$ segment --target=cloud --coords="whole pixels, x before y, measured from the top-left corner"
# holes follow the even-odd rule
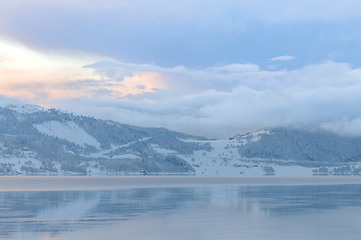
[[[230,136],[267,127],[288,126],[326,127],[330,130],[351,134],[351,129],[356,128],[356,124],[349,124],[345,127],[337,127],[324,123],[337,123],[345,118],[353,120],[361,117],[358,112],[361,88],[361,69],[353,68],[350,64],[330,61],[319,64],[311,64],[292,70],[271,71],[262,69],[258,64],[219,64],[209,67],[190,68],[185,66],[164,67],[154,64],[137,64],[106,60],[98,61],[88,64],[81,58],[70,59],[70,57],[39,53],[24,47],[3,43],[1,52],[4,63],[0,68],[0,74],[9,74],[9,79],[1,81],[1,94],[8,96],[21,98],[25,101],[39,104],[43,106],[60,108],[66,110],[131,124],[150,127],[164,127],[183,132],[215,138]]]
[[[67,55],[47,54],[35,51],[17,43],[6,41],[0,39],[0,80],[0,94],[4,94],[8,96],[17,96],[23,93],[29,98],[35,97],[37,91],[44,90],[49,85],[53,85],[60,82],[69,81],[74,81],[78,79],[91,78],[96,79],[91,70],[89,70],[81,67],[89,61],[92,62],[99,60],[96,56],[76,54]],[[43,91],[42,95],[45,96]]]
[[[104,119],[110,119],[124,123],[148,127],[164,127],[174,130],[214,138],[226,138],[234,135],[264,128],[283,126],[318,127],[342,134],[361,135],[358,128],[361,116],[358,110],[361,99],[361,69],[353,67],[349,64],[329,61],[321,64],[312,64],[293,70],[270,71],[264,70],[255,64],[236,64],[220,65],[204,68],[190,68],[179,66],[169,68],[151,64],[138,64],[117,62],[108,60],[86,65],[84,68],[93,73],[92,78],[54,82],[44,82],[31,81],[4,85],[20,98],[27,102],[31,101],[47,107],[54,107]]]
[[[230,137],[238,133],[244,133],[262,128],[283,126],[318,127],[349,135],[354,134],[361,135],[359,131],[353,131],[359,125],[350,123],[348,127],[337,127],[325,124],[338,122],[345,118],[352,119],[357,119],[361,118],[358,110],[361,99],[361,69],[354,68],[348,63],[327,62],[320,64],[309,65],[290,71],[266,71],[253,64],[234,64],[198,69],[192,69],[182,66],[171,68],[164,68],[154,65],[141,65],[112,62],[104,62],[87,66],[97,72],[97,68],[107,69],[107,65],[112,68],[111,74],[107,75],[107,71],[103,71],[106,81],[112,81],[112,77],[123,84],[125,80],[119,80],[117,71],[124,72],[124,68],[130,68],[129,76],[122,76],[130,81],[136,75],[154,73],[166,83],[167,87],[129,94],[125,96],[104,94],[100,93],[95,97],[62,98],[56,99],[48,104],[56,107],[105,119],[112,119],[120,122],[147,127],[165,127],[174,130],[214,138]],[[88,88],[85,83],[83,87]]]
[[[334,132],[338,134],[352,136],[361,136],[361,117],[358,117],[350,120],[346,117],[334,122],[329,122],[321,123],[320,127],[323,129]]]
[[[288,55],[284,55],[282,56],[276,57],[269,59],[272,61],[286,61],[296,59],[296,57]]]

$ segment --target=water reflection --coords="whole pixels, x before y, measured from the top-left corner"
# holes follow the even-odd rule
[[[36,192],[0,192],[0,238],[11,238],[37,239],[44,238],[65,239],[69,238],[84,239],[97,239],[102,234],[111,239],[117,239],[121,236],[127,239],[238,239],[242,237],[264,239],[278,239],[283,236],[295,239],[337,239],[341,233],[344,238],[355,239],[360,234],[361,192],[361,185],[338,185],[336,186],[265,186],[221,187],[189,188],[153,188],[110,191],[58,191]],[[339,220],[343,219],[341,230]],[[332,233],[337,229],[337,234]],[[283,231],[285,235],[279,233]]]

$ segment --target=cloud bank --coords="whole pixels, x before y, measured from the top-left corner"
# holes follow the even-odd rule
[[[265,70],[256,64],[220,64],[204,68],[189,68],[185,66],[163,67],[153,64],[136,64],[107,60],[99,61],[83,65],[96,57],[83,59],[40,54],[26,48],[16,47],[1,42],[3,47],[0,51],[3,63],[0,68],[1,84],[1,94],[10,97],[17,97],[26,102],[31,102],[47,107],[54,107],[106,119],[110,119],[125,123],[149,127],[164,127],[174,130],[214,138],[221,138],[269,127],[288,126],[321,128],[341,134],[354,135],[361,135],[358,127],[361,117],[359,106],[361,99],[361,69],[353,67],[347,63],[328,61],[318,64],[311,64],[292,70]],[[290,58],[290,56],[281,56],[280,58]]]
[[[71,111],[106,119],[111,119],[124,123],[149,127],[164,127],[174,130],[214,138],[223,138],[263,128],[286,126],[316,128],[321,128],[348,135],[361,135],[357,129],[361,113],[359,106],[361,99],[361,69],[355,68],[346,63],[339,63],[331,61],[315,65],[308,65],[296,70],[267,71],[254,64],[233,64],[200,69],[190,69],[183,66],[179,66],[172,68],[164,68],[149,64],[131,64],[105,61],[101,61],[84,67],[93,70],[96,76],[101,76],[102,80],[70,82],[62,86],[65,90],[85,92],[89,93],[91,89],[99,90],[86,96],[74,98],[60,98],[48,100],[49,105]],[[148,85],[144,87],[138,86],[141,91],[125,94],[111,84],[128,84],[134,80]]]

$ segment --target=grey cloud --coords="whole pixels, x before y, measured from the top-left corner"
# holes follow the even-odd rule
[[[242,133],[268,127],[287,126],[319,127],[340,133],[349,134],[358,126],[359,121],[353,120],[361,118],[361,113],[358,109],[361,101],[361,70],[344,63],[327,62],[323,64],[311,65],[292,71],[265,71],[253,66],[232,65],[228,66],[219,66],[205,69],[171,68],[147,67],[137,66],[133,68],[139,70],[157,70],[172,76],[170,83],[172,88],[127,97],[127,99],[93,98],[63,99],[52,104],[64,109],[98,117],[141,126],[166,127],[170,129],[213,138],[230,137],[237,133]],[[180,82],[190,89],[182,91],[177,90]],[[227,82],[231,83],[227,92],[221,85]],[[342,122],[344,118],[351,119],[350,124]],[[199,87],[194,91],[195,83]]]
[[[115,95],[116,97],[117,93],[112,90],[111,90],[104,88],[97,88],[99,89],[90,90],[91,94],[96,98],[96,97],[111,96]]]
[[[61,89],[66,90],[81,90],[91,88],[110,87],[118,86],[122,86],[122,84],[120,83],[116,83],[105,80],[103,80],[99,81],[99,80],[88,79],[86,80],[80,80],[64,82],[57,84],[49,84]]]
[[[93,80],[76,80],[78,81],[73,81],[65,82],[57,84],[57,87],[64,90],[69,90],[67,89],[76,90],[81,90],[88,87],[99,87],[103,84],[99,81]]]
[[[61,105],[58,101],[57,105],[69,110],[91,115],[102,118],[112,119],[117,121],[136,125],[166,127],[175,130],[210,137],[228,137],[240,132],[242,133],[266,127],[287,126],[295,126],[316,127],[327,121],[336,121],[344,116],[357,117],[358,115],[354,113],[358,106],[361,99],[357,98],[350,102],[339,102],[335,109],[336,99],[323,100],[318,94],[329,94],[329,92],[317,92],[313,93],[307,92],[293,96],[281,96],[276,92],[253,92],[246,88],[241,96],[234,93],[221,93],[215,92],[213,96],[203,96],[187,97],[182,99],[171,101],[164,100],[155,103],[118,101],[107,99],[82,99],[80,103],[74,104],[72,100],[64,101]]]
[[[277,71],[269,71],[261,70],[258,65],[252,64],[233,64],[221,66],[216,66],[203,69],[192,69],[182,66],[178,66],[171,68],[165,68],[154,65],[146,64],[133,64],[104,61],[86,66],[96,71],[99,69],[106,69],[110,65],[112,73],[106,76],[110,78],[116,72],[124,73],[125,71],[129,71],[133,74],[136,72],[142,72],[151,71],[166,74],[168,83],[175,89],[187,89],[193,93],[206,90],[213,89],[220,91],[230,91],[235,87],[242,85],[248,86],[258,90],[286,88],[293,86],[308,87],[312,88],[320,86],[352,84],[360,81],[361,69],[353,69],[350,64],[333,62],[331,61],[320,64],[308,65],[298,69],[290,71],[285,70]],[[114,76],[114,81],[118,78]]]
[[[141,90],[147,89],[146,88],[146,86],[142,85],[137,85],[137,88]]]
[[[53,84],[46,84],[34,82],[30,83],[12,84],[11,84],[8,86],[10,90],[15,91],[25,91],[29,93],[32,96],[31,101],[42,101],[51,98],[51,95],[49,91],[48,92],[48,87],[52,85]]]
[[[30,83],[26,83],[14,84],[10,84],[9,87],[12,90],[24,90],[37,91],[42,90],[46,88],[46,85],[42,83],[32,82]]]
[[[345,63],[327,62],[316,65],[308,65],[292,71],[266,71],[261,69],[256,65],[246,65],[234,64],[201,69],[192,69],[184,67],[164,68],[154,65],[142,65],[118,63],[110,63],[115,71],[129,67],[134,73],[140,71],[154,71],[167,76],[166,80],[170,89],[157,89],[153,92],[146,92],[135,95],[121,96],[105,87],[114,84],[112,79],[100,81],[90,80],[76,81],[54,86],[49,85],[13,85],[14,89],[31,89],[39,93],[33,101],[40,103],[46,101],[47,105],[104,119],[110,119],[125,123],[149,127],[164,127],[174,130],[212,138],[229,137],[239,133],[244,133],[262,128],[282,126],[300,126],[313,128],[318,127],[341,134],[356,135],[361,135],[359,130],[361,115],[359,108],[361,100],[361,70]],[[70,89],[80,90],[94,97],[66,98],[52,100],[46,95],[41,93],[52,87],[65,90]],[[102,67],[106,67],[108,63],[102,63]]]
[[[321,123],[321,128],[330,131],[343,135],[356,136],[361,136],[361,118],[359,117],[350,120],[346,117],[342,119],[337,121],[331,122],[327,122]]]

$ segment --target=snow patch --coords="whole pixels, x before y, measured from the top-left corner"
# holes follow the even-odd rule
[[[48,121],[50,122],[45,122],[41,124],[38,124],[34,125],[37,129],[39,132],[52,136],[67,140],[76,144],[83,146],[86,144],[100,148],[100,144],[95,138],[91,136],[76,124],[72,121],[63,122],[53,121]]]
[[[140,159],[140,157],[133,154],[124,154],[120,155],[116,155],[117,158],[123,158],[136,159]]]

